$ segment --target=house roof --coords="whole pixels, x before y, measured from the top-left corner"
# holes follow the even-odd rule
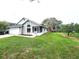
[[[35,22],[24,17],[17,23],[9,23],[9,26],[7,27],[12,28],[20,28],[21,27],[28,22],[30,22],[36,24],[37,26],[41,26],[45,28],[47,27],[42,26],[42,25]]]
[[[28,19],[28,20],[25,21],[22,25],[23,25],[28,22],[34,23],[35,24],[39,26],[41,26],[41,25],[33,21]]]
[[[41,26],[41,25],[35,22],[24,17],[16,24],[20,24],[23,25],[28,22],[31,22],[37,25]]]
[[[7,27],[11,28],[15,28],[22,27],[22,25],[14,23],[9,23],[9,26]]]
[[[16,24],[22,24],[28,19],[24,17]]]

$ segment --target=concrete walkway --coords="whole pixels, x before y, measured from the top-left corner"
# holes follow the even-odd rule
[[[7,35],[0,35],[0,38],[4,38],[13,36],[15,35],[11,35],[5,34]]]
[[[4,38],[14,36],[26,37],[31,38],[37,37],[34,35],[35,36],[30,36],[18,35],[13,35],[8,34],[4,35],[0,35],[0,38]]]
[[[37,36],[39,36],[45,33],[39,33],[39,34],[31,36],[19,35],[12,35],[10,34],[0,35],[0,38],[4,38],[13,36],[17,36],[24,37],[33,38]]]
[[[0,35],[0,38],[4,38],[14,36],[26,37],[30,38],[34,38],[34,37],[42,35],[43,33],[40,34],[31,36],[19,35],[9,35],[11,34]]]
[[[14,35],[16,36],[25,37],[29,38],[33,38],[37,36],[35,35],[31,36],[19,35]]]

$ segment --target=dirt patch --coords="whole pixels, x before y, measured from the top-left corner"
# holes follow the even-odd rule
[[[75,48],[79,48],[79,46],[75,46]]]
[[[68,38],[68,36],[66,34],[62,33],[57,33],[59,34],[66,38]]]
[[[69,38],[77,42],[79,42],[79,38],[73,37],[66,37]]]
[[[58,33],[61,35],[66,38],[72,39],[73,40],[79,42],[79,38],[69,36],[63,33]]]

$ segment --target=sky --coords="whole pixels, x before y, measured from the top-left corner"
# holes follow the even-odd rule
[[[28,0],[0,0],[0,21],[5,21],[9,22],[16,23],[23,17],[25,17],[29,19],[38,23],[41,23],[44,19],[52,17],[58,18],[56,19],[61,20],[64,24],[73,23],[71,22],[78,23],[79,23],[79,1],[77,0],[40,0],[40,3],[37,3],[37,1],[31,2]]]

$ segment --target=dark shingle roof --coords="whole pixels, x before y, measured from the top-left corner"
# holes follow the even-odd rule
[[[22,25],[14,23],[9,23],[9,26],[7,27],[12,28],[17,28],[22,27]]]

